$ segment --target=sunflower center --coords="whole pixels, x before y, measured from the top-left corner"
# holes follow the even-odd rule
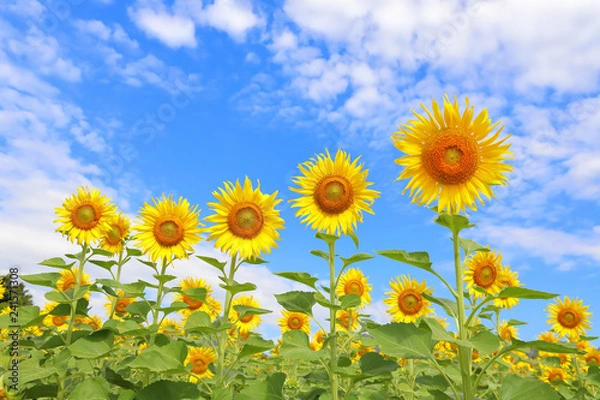
[[[563,381],[564,379],[563,375],[561,371],[551,371],[549,374],[548,379],[550,382],[557,381]]]
[[[164,246],[174,246],[181,242],[184,238],[184,230],[179,218],[172,216],[162,216],[155,223],[153,232],[158,243]]]
[[[571,310],[561,310],[558,315],[558,322],[564,327],[569,328],[573,328],[579,325],[580,321],[579,315],[573,311]]]
[[[72,211],[71,215],[71,219],[74,226],[80,229],[89,230],[93,228],[98,224],[98,220],[100,216],[94,205],[89,203],[85,203],[80,205]]]
[[[481,287],[486,288],[490,286],[495,282],[497,274],[496,267],[489,265],[485,265],[476,269],[473,275],[473,279],[476,284]]]
[[[502,331],[501,336],[504,340],[509,341],[513,340],[512,339],[512,334],[510,330],[508,329],[506,329]]]
[[[128,304],[125,301],[119,300],[116,305],[115,307],[115,311],[120,314],[126,313],[125,312],[125,310]]]
[[[112,245],[116,245],[120,244],[122,236],[122,232],[118,225],[113,225],[109,231],[107,233],[106,237],[106,241]]]
[[[235,205],[228,216],[228,225],[233,234],[244,239],[251,239],[257,236],[262,230],[264,223],[264,217],[260,208],[255,204],[248,202],[243,202]]]
[[[346,295],[351,294],[355,294],[361,296],[363,295],[364,291],[364,287],[362,283],[354,280],[347,283],[344,288],[344,291]]]
[[[298,316],[294,316],[288,319],[288,327],[293,330],[299,329],[301,328],[303,324],[301,318],[297,317]]]
[[[184,295],[183,300],[189,306],[188,308],[192,310],[196,310],[203,306],[203,302],[200,300],[194,299]]]
[[[208,367],[208,363],[203,359],[200,358],[193,361],[193,365],[192,372],[196,374],[201,374],[207,371]]]
[[[252,320],[254,315],[252,314],[248,314],[241,318],[240,317],[240,321],[243,323],[248,323]]]
[[[398,307],[404,314],[408,315],[412,315],[416,314],[421,310],[423,303],[422,296],[418,293],[410,290],[400,294],[398,298]]]
[[[598,355],[589,355],[585,357],[585,358],[586,363],[595,362],[593,363],[600,364],[600,356]]]
[[[314,199],[316,203],[323,212],[331,214],[339,214],[347,210],[353,204],[353,191],[351,183],[344,177],[335,175],[323,178],[316,186],[314,193]]]
[[[64,324],[66,320],[67,317],[65,316],[53,316],[52,321],[53,325],[58,326],[60,326]]]
[[[423,147],[421,158],[422,165],[432,179],[441,184],[446,185],[454,185],[461,184],[469,180],[475,173],[479,165],[479,151],[477,141],[461,130],[456,128],[447,128],[437,132],[428,138]]]

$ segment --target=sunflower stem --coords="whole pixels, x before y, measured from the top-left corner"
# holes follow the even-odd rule
[[[117,265],[117,272],[115,280],[119,283],[120,283],[120,278],[123,261],[123,252],[122,250],[119,254],[119,259]],[[113,319],[115,311],[116,306],[119,298],[115,297],[112,301],[111,311],[110,314],[109,319]]]
[[[225,352],[229,332],[225,330],[220,333],[218,343],[217,373],[217,387],[226,387],[224,372]],[[225,325],[229,320],[229,315],[233,296],[230,290],[226,290],[226,294],[222,321]],[[225,277],[227,286],[231,286],[234,281],[234,275],[239,265],[236,265],[237,255],[238,254],[232,255],[229,272]]]
[[[337,366],[337,349],[336,326],[336,310],[332,307],[330,310],[330,336],[332,339],[330,342],[330,375],[332,394],[332,400],[338,400],[338,382],[337,375],[335,371]],[[335,242],[331,242],[329,245],[329,258],[330,280],[330,286],[329,290],[330,296],[330,301],[331,305],[336,305],[336,297],[335,286],[336,282],[335,267]]]
[[[85,258],[87,251],[87,244],[82,244],[82,250],[80,254],[79,264],[78,275],[76,279],[73,291],[73,298],[79,289],[80,283],[83,277],[83,270],[85,262]],[[65,346],[69,346],[71,343],[75,317],[76,315],[76,310],[78,299],[74,299],[71,303],[70,318],[67,333],[66,342]]]

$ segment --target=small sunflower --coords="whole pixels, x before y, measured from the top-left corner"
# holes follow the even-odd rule
[[[56,231],[68,236],[70,241],[88,245],[101,239],[105,232],[109,230],[108,219],[115,212],[116,208],[105,195],[101,195],[100,190],[96,189],[89,190],[87,186],[85,187],[79,187],[75,193],[64,201],[62,208],[56,208],[55,211],[59,218],[53,222],[62,224],[56,230]]]
[[[518,339],[518,329],[514,326],[509,326],[507,321],[502,321],[500,325],[499,331],[498,333],[500,337],[506,341],[510,342],[514,339]]]
[[[189,202],[181,197],[175,202],[171,196],[167,197],[163,194],[161,199],[152,199],[154,206],[144,202],[144,206],[140,211],[140,222],[132,228],[137,233],[134,237],[138,242],[138,246],[143,252],[148,254],[153,262],[160,260],[170,262],[174,256],[180,259],[188,257],[188,253],[193,251],[192,246],[201,240],[200,233],[201,233],[198,206],[192,207]]]
[[[590,348],[586,353],[584,357],[584,361],[589,364],[589,363],[593,363],[597,365],[600,365],[600,350],[596,348]]]
[[[491,185],[507,185],[506,173],[512,171],[513,167],[505,163],[513,155],[509,150],[510,145],[503,142],[510,136],[498,140],[503,127],[499,127],[490,137],[491,132],[498,127],[499,123],[492,124],[486,109],[482,110],[477,117],[473,118],[474,110],[466,98],[466,108],[462,116],[455,96],[453,105],[446,94],[444,98],[443,115],[437,102],[433,99],[432,104],[433,115],[422,105],[428,118],[413,111],[418,120],[411,120],[391,136],[395,147],[406,155],[395,160],[397,164],[405,167],[397,180],[410,179],[404,191],[410,190],[413,203],[429,205],[438,198],[438,212],[446,210],[452,214],[464,211],[466,207],[477,210],[476,198],[483,205],[482,193],[488,198],[495,197],[491,189]]]
[[[60,332],[66,331],[68,327],[69,321],[69,316],[55,315],[49,314],[60,304],[58,303],[51,302],[46,304],[44,308],[40,314],[46,314],[43,320],[43,324],[44,326],[58,330]]]
[[[537,338],[538,340],[542,340],[551,343],[556,343],[560,340],[559,339],[556,335],[556,333],[550,331],[544,332],[543,332],[539,334]]]
[[[221,310],[221,303],[211,295],[212,291],[211,287],[203,278],[197,278],[187,277],[179,283],[182,290],[202,288],[206,290],[206,296],[204,301],[194,299],[182,293],[177,293],[174,300],[185,303],[189,306],[179,311],[186,318],[193,313],[197,311],[201,311],[207,313],[213,321]]]
[[[116,299],[116,304],[114,304],[114,314],[113,311],[113,304],[114,298],[109,297],[107,303],[105,303],[105,307],[107,312],[107,317],[112,315],[118,317],[123,317],[128,315],[126,309],[131,303],[135,302],[135,298],[125,298],[125,292],[119,289],[115,292],[118,296]]]
[[[542,375],[538,378],[541,380],[548,383],[553,384],[560,382],[568,383],[573,377],[563,368],[559,367],[554,367],[542,366]]]
[[[518,287],[522,286],[521,282],[518,279],[518,273],[509,269],[508,267],[504,267],[500,274],[501,277],[499,281],[503,287]],[[501,308],[510,309],[515,306],[519,304],[520,300],[517,298],[504,297],[493,300],[494,305]]]
[[[313,335],[313,339],[310,343],[310,346],[312,350],[317,351],[321,349],[325,340],[326,334],[323,330],[319,330]]]
[[[403,275],[390,283],[393,292],[385,292],[389,296],[384,300],[384,304],[391,306],[387,311],[392,317],[395,322],[415,323],[421,316],[426,316],[434,311],[430,306],[430,302],[423,297],[423,294],[428,294],[433,293],[431,289],[427,288],[426,281],[418,283],[416,279],[411,278],[405,275]]]
[[[73,290],[75,287],[77,279],[79,275],[79,267],[75,267],[70,270],[69,269],[65,270],[65,269],[60,270],[61,277],[56,281],[57,290],[61,292],[65,292],[69,290]],[[89,274],[83,272],[81,281],[79,282],[79,286],[86,286],[91,285],[91,278]],[[84,296],[88,301],[90,297],[89,290]]]
[[[165,335],[169,337],[173,337],[173,335],[178,334],[183,334],[183,329],[181,323],[173,319],[169,318],[164,318],[161,322],[159,326],[158,332]]]
[[[303,313],[297,312],[290,312],[283,310],[282,312],[283,316],[278,321],[283,333],[294,330],[300,330],[306,333],[307,335],[310,334],[310,329],[309,316]]]
[[[337,313],[337,325],[343,329],[349,331],[355,331],[359,326],[359,318],[358,314],[355,310],[351,309],[349,310],[339,310]]]
[[[233,300],[232,305],[232,310],[235,311],[230,314],[230,321],[234,323],[239,330],[241,334],[246,334],[256,329],[261,322],[261,317],[257,314],[247,314],[243,317],[239,319],[239,313],[233,309],[233,306],[238,305],[248,306],[256,308],[260,308],[260,303],[253,297],[249,295],[241,295]]]
[[[558,299],[554,304],[550,304],[547,308],[549,315],[548,323],[551,324],[552,330],[556,332],[561,338],[566,336],[570,339],[574,340],[591,328],[590,324],[590,320],[592,313],[587,311],[590,306],[583,306],[583,300],[574,299],[564,296],[564,300]]]
[[[485,294],[475,290],[475,286],[483,289],[488,293],[492,295],[499,294],[505,285],[503,282],[507,280],[504,275],[506,269],[501,264],[502,258],[500,252],[489,251],[491,252],[477,252],[465,261],[465,279],[469,293],[476,298],[485,297]]]
[[[4,285],[4,281],[2,280],[0,280],[0,300],[2,300],[6,291],[6,289]]]
[[[363,221],[363,212],[374,213],[371,209],[374,199],[379,197],[379,192],[368,188],[373,183],[367,182],[368,170],[363,170],[363,164],[358,165],[359,157],[352,162],[349,154],[341,150],[337,151],[334,160],[327,149],[325,154],[321,154],[300,165],[299,168],[303,175],[294,178],[293,182],[300,187],[290,187],[291,190],[302,195],[302,197],[291,200],[292,206],[300,209],[294,215],[302,218],[301,222],[320,232],[334,235],[351,233],[356,229],[357,223]]]
[[[339,282],[336,288],[336,293],[338,297],[351,294],[360,295],[361,303],[358,309],[361,309],[370,304],[371,300],[370,293],[372,287],[368,282],[368,278],[364,276],[360,269],[350,268],[340,277]]]
[[[189,379],[195,383],[198,379],[205,378],[210,378],[215,375],[209,369],[210,364],[216,361],[217,357],[214,351],[207,347],[190,347],[185,361],[185,365],[192,364],[192,370],[191,372],[193,376]]]
[[[109,217],[107,222],[110,227],[108,231],[105,232],[99,244],[99,247],[114,254],[122,253],[125,239],[128,236],[130,227],[130,222],[128,217],[120,212],[118,214],[114,213]]]
[[[254,190],[251,180],[246,176],[243,187],[237,179],[235,185],[231,182],[224,182],[225,189],[219,188],[220,192],[212,192],[218,202],[207,203],[216,213],[206,217],[206,221],[215,224],[205,230],[209,235],[208,240],[216,240],[214,245],[222,251],[233,255],[239,253],[242,258],[253,258],[260,257],[262,253],[270,254],[273,247],[277,247],[276,240],[280,240],[279,232],[284,226],[284,222],[280,215],[280,211],[274,208],[281,200],[276,198],[278,191],[271,194],[263,194],[260,189],[260,182]]]

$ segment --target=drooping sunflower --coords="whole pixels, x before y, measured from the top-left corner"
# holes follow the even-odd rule
[[[514,326],[510,325],[509,326],[507,321],[502,321],[499,328],[499,332],[498,333],[500,337],[506,341],[510,342],[514,339],[518,339],[518,329]]]
[[[546,310],[549,314],[549,318],[547,322],[551,325],[551,329],[557,333],[561,338],[565,336],[572,340],[577,340],[580,335],[584,335],[586,331],[590,329],[590,319],[593,313],[586,311],[590,306],[583,306],[583,300],[573,299],[565,296],[563,300],[557,299],[555,303],[548,306]]]
[[[221,310],[221,303],[211,295],[212,289],[210,285],[202,278],[197,278],[187,277],[179,283],[182,290],[195,289],[202,288],[206,290],[206,296],[204,301],[192,298],[182,293],[177,293],[174,300],[185,303],[189,306],[179,311],[185,318],[197,311],[201,311],[207,313],[213,321]]]
[[[503,127],[499,122],[492,124],[485,108],[474,118],[474,108],[470,106],[467,97],[465,110],[461,115],[456,95],[452,104],[446,94],[443,101],[443,114],[436,100],[431,101],[433,114],[423,105],[426,116],[413,112],[417,119],[410,121],[393,134],[392,138],[395,147],[406,155],[396,159],[396,163],[405,167],[397,180],[410,179],[404,191],[410,190],[412,201],[420,205],[429,205],[438,198],[438,212],[447,211],[454,214],[465,210],[466,206],[475,211],[477,207],[476,198],[483,205],[482,193],[488,198],[495,197],[491,189],[491,185],[507,185],[506,173],[512,171],[513,167],[505,163],[513,155],[509,150],[510,144],[503,144],[510,135],[498,140]],[[497,128],[496,132],[489,134]]]
[[[79,274],[79,267],[75,267],[70,270],[68,269],[64,269],[60,270],[61,276],[56,283],[57,289],[58,291],[65,292],[68,290],[74,290]],[[91,278],[89,274],[83,272],[81,280],[79,283],[80,288],[82,286],[91,285]],[[89,290],[84,296],[88,301],[90,297]]]
[[[518,273],[509,269],[508,267],[504,267],[500,274],[500,283],[502,287],[518,287],[522,286],[521,282],[518,279]],[[519,304],[520,300],[518,298],[504,297],[502,298],[498,298],[493,301],[494,305],[501,308],[509,309]]]
[[[327,149],[325,154],[320,154],[299,166],[302,176],[294,177],[293,182],[300,187],[289,187],[293,191],[303,196],[289,201],[293,203],[291,207],[299,208],[294,215],[302,218],[301,222],[320,232],[334,235],[351,233],[356,229],[357,223],[363,221],[363,212],[374,213],[371,209],[374,199],[379,197],[379,192],[368,188],[373,183],[367,182],[368,170],[363,170],[363,164],[358,165],[359,157],[352,162],[349,154],[341,150],[337,151],[333,160]]]
[[[90,191],[87,186],[79,187],[73,195],[65,200],[61,208],[56,208],[55,211],[59,218],[53,222],[62,224],[55,231],[68,236],[69,241],[88,245],[101,239],[105,232],[109,230],[108,219],[115,212],[116,208],[115,204],[110,203],[110,199],[100,193],[100,189],[93,189]]]
[[[338,297],[351,294],[355,294],[361,297],[361,303],[358,309],[361,309],[368,305],[371,301],[370,292],[372,287],[368,282],[368,278],[364,276],[360,269],[350,268],[340,277],[336,290]]]
[[[506,269],[501,263],[502,258],[499,252],[490,251],[488,252],[476,252],[465,261],[465,279],[469,293],[477,299],[485,296],[485,294],[475,290],[475,286],[483,289],[488,293],[494,295],[499,293],[505,286],[504,282],[507,280],[504,274]]]
[[[120,254],[123,250],[125,238],[128,236],[130,227],[130,221],[128,217],[120,212],[118,214],[114,213],[109,217],[107,222],[111,229],[105,232],[99,244],[101,248],[114,254]]]
[[[260,304],[253,296],[247,295],[241,295],[232,301],[232,308],[233,312],[229,316],[231,322],[235,324],[241,334],[244,335],[257,328],[261,321],[261,318],[259,314],[247,314],[243,317],[239,319],[239,314],[233,307],[234,305],[248,306],[256,308],[260,308]]]
[[[140,212],[140,222],[131,228],[138,233],[133,237],[138,241],[137,245],[144,253],[148,254],[153,262],[160,260],[164,262],[170,262],[174,256],[180,259],[188,257],[188,253],[193,251],[192,246],[200,241],[201,225],[198,206],[191,207],[190,203],[180,196],[176,203],[171,196],[167,197],[163,194],[161,199],[152,199],[154,207],[146,202]]]
[[[278,321],[279,324],[283,333],[294,330],[300,330],[306,333],[307,335],[310,334],[310,325],[309,316],[303,313],[297,312],[289,312],[283,309],[282,314],[283,316]]]
[[[215,376],[209,368],[210,364],[216,361],[217,357],[215,353],[211,348],[205,347],[190,347],[185,361],[185,365],[192,364],[192,370],[191,372],[193,376],[189,378],[192,382],[196,382],[198,379],[209,378]]]
[[[274,207],[282,201],[276,198],[278,191],[271,194],[263,194],[260,189],[260,182],[254,190],[251,180],[247,176],[242,187],[238,179],[235,184],[231,182],[224,182],[224,189],[220,187],[220,193],[214,190],[213,194],[218,202],[207,203],[216,213],[205,218],[207,222],[214,224],[204,230],[209,234],[208,240],[215,240],[215,247],[232,255],[237,254],[246,259],[260,257],[262,253],[271,254],[272,248],[277,247],[276,241],[280,239],[279,232],[284,226],[284,221],[280,216],[280,211]]]
[[[426,287],[426,281],[419,282],[415,279],[405,275],[391,281],[390,285],[393,291],[385,293],[389,296],[384,300],[384,304],[391,306],[387,311],[393,318],[395,322],[415,323],[421,316],[426,316],[433,311],[428,300],[423,297],[423,294],[431,294],[432,290]]]

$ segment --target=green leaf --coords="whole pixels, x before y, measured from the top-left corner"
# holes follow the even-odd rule
[[[301,283],[310,287],[316,290],[315,284],[319,279],[307,273],[303,272],[278,272],[273,274],[284,278],[290,280]]]
[[[68,399],[73,400],[79,400],[83,399],[88,400],[105,400],[109,399],[108,392],[108,382],[102,377],[90,377],[92,378],[87,378],[77,385],[73,391],[69,396]]]
[[[184,328],[186,332],[192,333],[199,330],[202,331],[203,329],[211,326],[211,321],[210,317],[207,313],[198,311],[191,314],[186,320]]]
[[[147,315],[151,308],[150,307],[146,302],[138,301],[140,302],[134,302],[128,305],[124,310],[133,315],[138,315],[145,319],[146,319]]]
[[[28,283],[35,285],[49,287],[54,288],[56,287],[56,283],[61,277],[61,273],[52,272],[50,273],[45,273],[25,275],[20,276],[20,279]]]
[[[284,333],[281,348],[281,354],[284,359],[316,360],[320,358],[322,351],[314,351],[310,348],[308,335],[300,330],[293,330]]]
[[[500,340],[497,335],[495,335],[488,331],[481,331],[474,336],[468,340],[472,345],[482,356],[490,354],[499,348],[500,344]]]
[[[169,275],[153,274],[153,276],[157,281],[162,283],[163,284],[164,284],[177,278],[177,277],[173,275]]]
[[[392,360],[386,360],[381,354],[370,352],[363,355],[360,359],[360,368],[363,374],[370,375],[377,375],[382,373],[395,371],[399,367],[398,363]]]
[[[531,299],[551,299],[556,297],[560,294],[556,294],[539,291],[529,289],[520,287],[506,287],[495,297],[500,298],[508,298]]]
[[[263,309],[244,305],[234,305],[233,307],[235,311],[239,314],[239,319],[243,318],[247,315],[261,315],[271,313],[273,312],[270,310]]]
[[[127,389],[134,389],[135,385],[131,382],[126,380],[122,377],[122,374],[118,373],[111,369],[112,368],[107,367],[105,370],[105,374],[106,380],[110,383],[121,387]]]
[[[256,265],[265,264],[269,262],[257,257],[254,258],[250,258],[244,259],[244,263]]]
[[[315,256],[320,257],[326,260],[327,261],[329,261],[329,252],[328,252],[321,250],[311,250],[310,253],[311,254]]]
[[[529,348],[533,348],[542,351],[554,353],[578,353],[578,350],[575,344],[569,343],[552,343],[541,340],[539,340],[524,342],[513,338],[511,347],[514,346],[520,348],[526,347]]]
[[[476,225],[470,223],[467,217],[461,215],[455,214],[448,214],[444,213],[439,215],[435,220],[435,222],[451,230],[452,232],[457,234],[463,229],[474,227]]]
[[[499,394],[499,400],[537,400],[541,399],[548,400],[559,400],[560,396],[558,394],[550,385],[533,378],[523,378],[517,375],[512,374],[507,376],[503,379]]]
[[[186,289],[181,291],[184,295],[192,299],[201,301],[205,301],[207,293],[207,289],[205,288],[189,288],[191,289]]]
[[[140,250],[139,249],[126,247],[126,252],[128,257],[139,257],[143,255],[142,251]]]
[[[367,329],[369,333],[378,343],[382,352],[395,357],[404,358],[423,359],[432,357],[431,349],[432,347],[432,332],[426,324],[418,327],[413,324],[399,323],[394,323],[383,325],[369,324]]]
[[[300,312],[308,315],[312,315],[312,308],[316,302],[315,297],[315,293],[313,292],[292,291],[281,294],[275,294],[278,303],[288,311],[295,312]]]
[[[507,323],[508,326],[514,326],[525,325],[529,323],[513,319],[510,319]]]
[[[187,355],[187,349],[185,344],[181,342],[174,342],[161,347],[151,347],[138,355],[129,365],[129,367],[134,368],[148,370],[155,372],[164,372],[172,370],[184,369],[183,363]]]
[[[320,293],[316,292],[314,296],[315,301],[320,305],[327,308],[336,310],[340,310],[342,309],[339,305],[335,305],[331,304],[330,300],[328,299]]]
[[[233,396],[234,394],[231,388],[216,388],[212,391],[210,400],[233,400]]]
[[[354,243],[357,249],[359,248],[359,239],[357,235],[353,232],[350,232],[346,235],[350,236]]]
[[[43,384],[38,384],[32,387],[24,389],[22,393],[24,399],[52,398],[57,398],[58,389],[58,385],[54,384],[42,385]]]
[[[282,389],[287,375],[278,372],[268,375],[265,381],[259,381],[251,383],[248,387],[242,390],[236,398],[239,400],[284,400]]]
[[[210,257],[200,256],[196,256],[196,257],[223,272],[224,272],[224,269],[227,264],[227,262],[222,262],[217,260],[217,259]]]
[[[315,235],[315,238],[325,241],[328,244],[332,244],[336,242],[339,238],[338,236],[326,234],[320,232]]]
[[[417,383],[421,386],[427,387],[428,391],[435,390],[441,391],[441,392],[445,391],[448,387],[448,383],[445,378],[441,375],[432,375],[434,376],[427,375],[423,375],[416,378],[415,381]],[[449,397],[437,397],[435,399],[441,398],[445,398],[452,399]]]
[[[95,255],[99,255],[107,257],[109,257],[114,256],[112,255],[114,254],[109,251],[102,249],[98,248],[94,248],[93,250],[92,248],[92,254]],[[80,255],[79,253],[78,256]]]
[[[355,294],[347,294],[349,295],[345,295],[340,298],[341,302],[341,308],[343,309],[354,308],[360,306],[361,302],[361,297]]]
[[[408,264],[428,271],[432,270],[430,259],[427,252],[411,252],[409,253],[404,250],[385,250],[381,251],[376,251],[376,253],[394,260]]]
[[[490,251],[489,247],[486,247],[479,244],[474,241],[469,239],[459,238],[459,243],[465,254],[465,256],[467,256],[474,252],[488,252]]]
[[[45,365],[42,368],[39,364],[39,360],[31,358],[23,361],[19,362],[19,384],[24,385],[30,382],[46,378],[58,373],[58,371],[53,367]]]
[[[64,292],[55,291],[51,291],[44,294],[44,297],[49,300],[54,302],[61,303],[71,303],[73,300]]]
[[[343,267],[345,268],[352,264],[374,258],[375,257],[370,254],[366,253],[357,253],[348,258],[346,258],[340,257],[340,258],[343,262]]]
[[[108,261],[102,260],[89,260],[89,262],[100,267],[109,271],[110,271],[113,266],[117,264],[118,263],[114,260],[106,260]]]
[[[238,357],[239,359],[250,356],[257,353],[261,353],[269,350],[274,348],[274,343],[270,340],[265,340],[257,336],[252,336],[247,340],[245,341],[242,350],[239,352]]]
[[[95,332],[88,336],[80,339],[68,347],[75,358],[93,359],[101,357],[109,353],[112,349],[114,338],[112,331],[103,329]]]
[[[440,305],[446,312],[450,317],[456,318],[458,314],[458,307],[455,301],[449,299],[432,296],[426,293],[422,293],[422,296],[429,301],[436,304]]]
[[[196,384],[188,382],[179,382],[166,380],[162,380],[153,383],[139,391],[136,395],[135,400],[162,400],[166,399],[173,400],[198,399],[201,394]]]
[[[53,258],[47,259],[39,263],[39,265],[49,266],[50,267],[64,269],[70,269],[75,263],[75,262],[68,264],[67,265],[63,259],[59,257],[57,257]]]
[[[220,284],[219,286],[226,290],[230,292],[235,296],[237,294],[241,292],[252,291],[256,290],[257,286],[255,284],[248,282],[242,284],[235,282],[231,285]]]

